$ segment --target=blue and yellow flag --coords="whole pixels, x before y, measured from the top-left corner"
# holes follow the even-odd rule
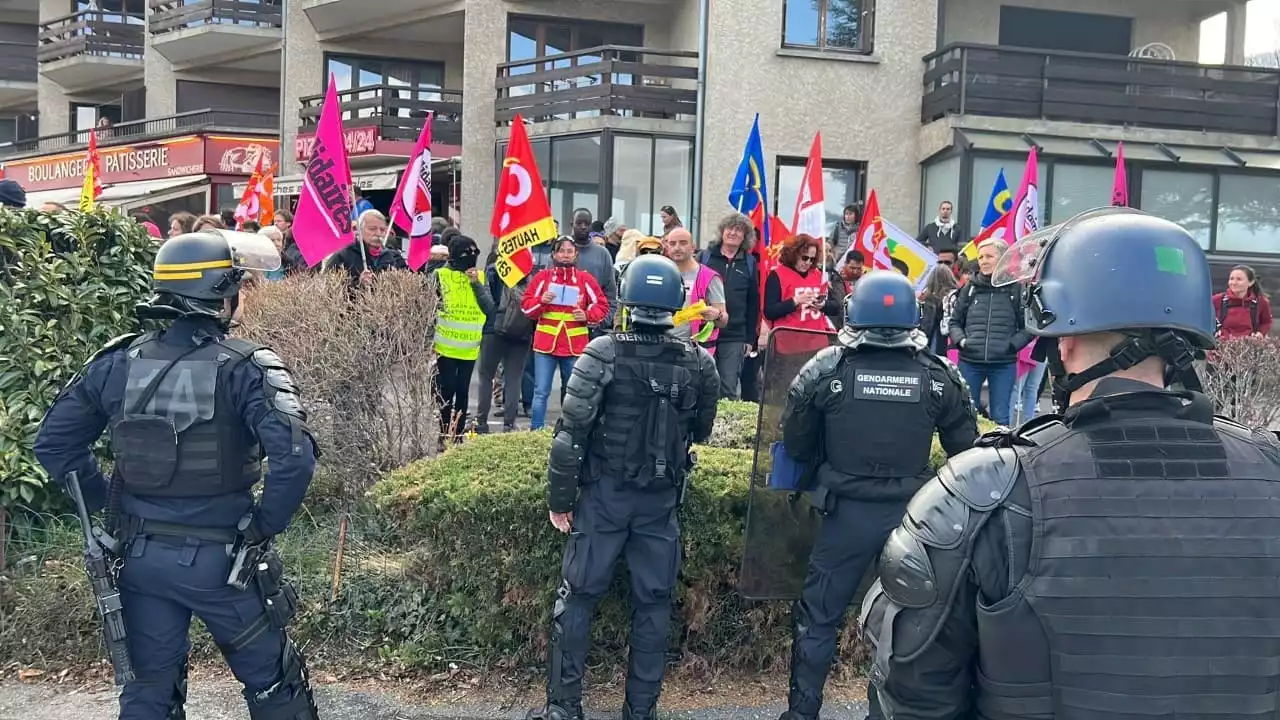
[[[751,132],[747,140],[742,159],[732,184],[728,197],[729,204],[745,215],[755,220],[765,220],[759,225],[762,233],[763,245],[767,247],[770,243],[770,224],[767,220],[769,214],[767,204],[768,190],[764,172],[765,166],[762,142],[759,127],[759,115],[756,114]]]
[[[981,225],[981,230],[989,227],[996,222],[1011,209],[1013,198],[1002,167],[994,183],[992,191]]]

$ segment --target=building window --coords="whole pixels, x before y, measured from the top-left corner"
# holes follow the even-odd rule
[[[783,45],[787,47],[806,47],[838,51],[868,54],[872,52],[874,0],[784,0]]]
[[[1051,198],[1042,201],[1043,225],[1061,223],[1084,211],[1110,205],[1114,173],[1114,165],[1075,165],[1055,160],[1052,164]],[[1015,194],[1018,188],[1011,188]]]
[[[1214,179],[1211,173],[1186,172],[1148,169],[1142,172],[1141,209],[1147,212],[1175,223],[1187,230],[1205,250],[1209,249],[1213,229],[1212,216],[1214,201]]]
[[[972,177],[971,200],[966,220],[970,239],[976,237],[982,229],[981,225],[990,202],[993,188],[1000,171],[1004,170],[1005,176],[1011,195],[1015,196],[1020,186],[1025,166],[1025,155],[1022,159],[982,157],[974,157],[972,163]]]
[[[1217,226],[1215,250],[1229,252],[1280,254],[1280,185],[1275,176],[1255,176],[1224,174],[1220,178]],[[1147,179],[1144,174],[1144,188]]]
[[[629,228],[635,228],[648,235],[662,235],[662,225],[659,208],[669,205],[676,209],[677,213],[687,215],[692,201],[692,166],[693,144],[688,139],[617,135],[613,139],[611,216]]]
[[[325,85],[329,74],[333,75],[338,93],[356,90],[360,92],[346,92],[339,98],[343,102],[358,100],[395,100],[440,101],[445,72],[443,63],[385,58],[327,54],[326,61]],[[365,107],[355,110],[344,110],[343,119],[376,117],[384,113],[381,107]],[[394,117],[412,117],[411,113],[417,108],[411,103],[398,107],[391,103],[387,111]]]
[[[953,212],[953,221],[959,221],[956,217],[960,210],[957,206],[960,184],[960,172],[961,158],[957,156],[933,162],[925,167],[923,194],[921,202],[921,215],[918,227],[922,229],[929,223],[933,221],[942,202],[951,202]]]
[[[849,205],[862,206],[865,197],[867,163],[861,162],[824,158],[823,163],[824,186],[825,236],[829,237],[836,224],[842,217],[844,206]],[[777,169],[775,183],[774,209],[778,217],[789,227],[793,221],[807,158],[781,157],[777,157]]]
[[[573,211],[579,208],[586,208],[592,212],[593,217],[599,213],[601,194],[601,151],[602,139],[600,135],[557,138],[552,142],[548,196],[553,216],[560,221],[562,230],[571,226]]]
[[[0,146],[9,145],[17,141],[17,118],[9,117],[0,118]]]

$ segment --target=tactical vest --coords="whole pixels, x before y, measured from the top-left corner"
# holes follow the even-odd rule
[[[248,490],[261,478],[261,449],[239,415],[227,388],[231,371],[260,347],[241,340],[226,339],[195,347],[170,345],[158,341],[156,334],[146,334],[132,343],[127,352],[127,387],[120,411],[111,421],[111,443],[125,492],[142,497],[208,497]]]
[[[1018,448],[1031,500],[1033,536],[1027,573],[1011,597],[992,607],[977,604],[980,649],[978,717],[990,720],[1113,720],[1163,718],[1274,718],[1280,716],[1280,477],[1277,464],[1244,435],[1191,420],[1134,418],[1081,427],[1040,448]]]
[[[584,475],[590,481],[607,479],[633,489],[662,490],[680,485],[687,467],[688,436],[691,431],[700,393],[698,352],[689,343],[668,336],[616,333],[613,379],[604,392],[600,417],[593,432]],[[668,470],[659,477],[636,461],[635,452],[638,448],[654,462],[664,463]],[[657,436],[669,429],[684,439],[677,448],[664,447]],[[676,410],[678,428],[670,428],[664,412],[667,406]]]
[[[441,268],[437,271],[441,300],[441,309],[438,315],[434,344],[436,352],[443,357],[460,360],[477,360],[479,353],[485,316],[475,297],[470,278],[463,272],[447,268]]]
[[[860,349],[854,352],[842,371],[828,386],[830,402],[825,409],[824,441],[826,464],[838,474],[863,478],[907,478],[921,476],[927,472],[932,441],[940,406],[940,396],[934,390],[933,376],[925,362],[904,350]]]

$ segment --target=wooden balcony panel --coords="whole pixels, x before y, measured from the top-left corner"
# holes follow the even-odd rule
[[[152,10],[149,19],[149,31],[154,34],[213,24],[229,24],[253,27],[282,28],[283,14],[281,6],[277,5],[239,0],[199,0],[185,3],[180,0],[149,0],[149,6]]]

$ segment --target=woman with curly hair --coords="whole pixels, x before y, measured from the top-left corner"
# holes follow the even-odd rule
[[[820,333],[830,333],[837,330],[830,318],[840,316],[842,308],[836,295],[830,292],[827,276],[822,267],[822,241],[806,234],[801,234],[783,239],[778,265],[770,272],[765,284],[764,315],[773,330],[784,328]],[[784,343],[781,336],[774,344],[784,353],[801,352],[827,346],[828,341],[825,335],[806,337],[789,332]]]

